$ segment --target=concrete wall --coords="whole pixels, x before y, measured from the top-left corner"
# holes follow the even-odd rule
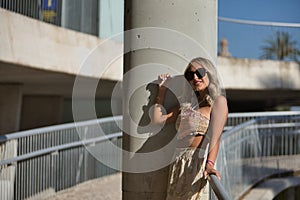
[[[77,75],[79,73],[81,64],[94,48],[104,41],[96,37],[70,30],[51,25],[14,13],[0,9],[0,17],[1,21],[0,30],[0,40],[1,44],[0,49],[0,61],[22,65],[22,66]],[[300,73],[299,64],[292,62],[282,62],[267,60],[256,60],[218,57],[217,63],[220,74],[226,89],[264,89],[277,88],[300,89]],[[118,58],[112,65],[103,75],[101,78],[115,80],[122,80],[123,67],[122,58]],[[92,71],[84,71],[85,75],[98,78],[100,65],[95,58],[92,62],[93,67],[89,68]],[[119,50],[123,48],[122,44],[116,42],[112,42],[115,48]],[[98,51],[96,54],[107,53]],[[152,25],[148,21],[146,25]]]
[[[85,91],[80,91],[80,98],[91,98],[91,94],[87,97],[87,90],[91,88],[89,84],[97,84],[97,81],[101,78],[100,90],[95,92],[97,102],[110,98],[111,92],[113,87],[116,82],[122,79],[123,70],[123,61],[122,54],[123,44],[115,41],[104,41],[97,37],[55,26],[15,13],[0,8],[0,77],[1,91],[2,95],[0,101],[0,134],[14,132],[20,130],[61,123],[66,120],[69,121],[72,117],[64,118],[64,117],[70,106],[66,109],[62,106],[66,105],[63,101],[71,98],[75,79],[79,76],[84,77]],[[100,116],[105,116],[111,112],[106,110],[96,113]],[[102,108],[110,108],[107,103],[96,106]],[[118,56],[111,57],[112,52],[119,52]],[[111,60],[104,62],[105,58],[111,58]],[[67,113],[69,117],[71,113]]]
[[[0,61],[21,65],[34,68],[47,70],[78,75],[83,62],[103,41],[97,37],[70,30],[44,23],[37,20],[2,9],[0,9],[0,17],[1,21],[0,30],[0,44]],[[102,76],[104,79],[115,80],[120,80],[122,76],[122,58],[116,60]],[[107,66],[99,66],[99,62],[93,59],[88,70],[81,71],[82,75],[93,77],[99,77],[99,68]],[[119,49],[123,48],[121,43],[111,42],[111,45]],[[105,55],[106,51],[96,51],[96,54],[101,53],[101,55]]]
[[[226,94],[229,104],[229,112],[247,112],[283,110],[288,110],[292,106],[300,106],[300,67],[298,63],[294,62],[284,62],[269,60],[242,59],[232,58],[218,57],[218,69],[223,81],[223,84],[226,90]]]
[[[243,59],[232,58],[218,57],[218,68],[220,73],[223,80],[224,85],[226,89],[241,89],[250,90],[281,89],[300,90],[300,66],[295,62],[282,62],[270,60],[265,60]]]

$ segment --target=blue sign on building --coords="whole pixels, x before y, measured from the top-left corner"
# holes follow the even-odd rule
[[[55,10],[56,8],[57,0],[42,0],[42,9],[45,10]]]

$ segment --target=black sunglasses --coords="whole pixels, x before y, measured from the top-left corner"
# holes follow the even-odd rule
[[[191,71],[186,71],[186,73],[184,75],[187,80],[190,81],[194,79],[194,75],[195,73],[200,80],[202,78],[205,77],[206,73],[207,72],[205,68],[198,68],[195,72]]]

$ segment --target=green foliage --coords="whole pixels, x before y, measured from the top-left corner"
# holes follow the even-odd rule
[[[281,61],[286,60],[299,61],[297,56],[300,56],[300,51],[297,47],[297,41],[292,39],[291,35],[289,33],[285,32],[276,32],[275,36],[271,36],[271,37],[264,40],[265,46],[260,47],[262,48],[263,53],[261,56],[262,59],[266,59],[281,60]]]

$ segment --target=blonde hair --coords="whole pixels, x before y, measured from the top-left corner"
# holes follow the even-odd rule
[[[184,72],[184,74],[189,71],[194,62],[195,63],[196,63],[202,66],[202,67],[206,69],[209,80],[208,91],[209,92],[208,96],[206,100],[210,103],[209,101],[214,101],[217,97],[221,95],[225,96],[225,91],[226,90],[222,89],[221,84],[217,71],[215,67],[211,61],[205,58],[201,57],[197,57],[197,58],[192,59],[187,66]],[[193,101],[191,100],[193,93],[198,93],[195,91],[191,92],[191,87],[188,81],[185,81],[185,85],[183,94],[184,96],[182,100],[185,101]]]

